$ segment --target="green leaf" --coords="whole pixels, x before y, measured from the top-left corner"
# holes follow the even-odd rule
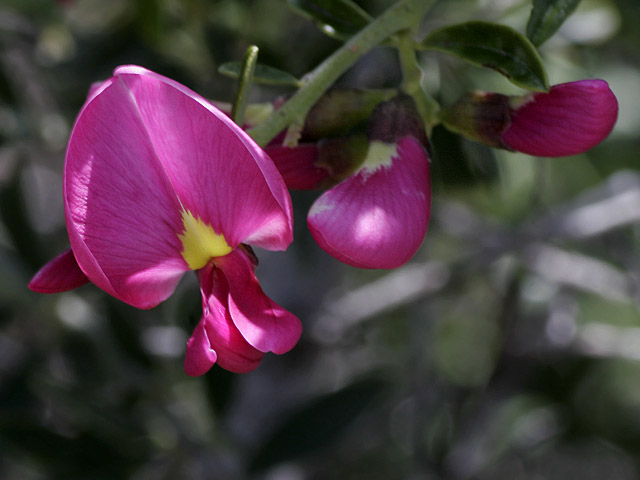
[[[253,78],[253,82],[262,84],[278,86],[292,86],[296,87],[300,85],[300,81],[292,75],[279,69],[261,64],[256,64]],[[233,78],[239,78],[242,73],[243,63],[235,61],[225,63],[219,66],[218,71],[221,74]]]
[[[349,0],[288,0],[289,6],[298,13],[315,21],[319,28],[326,34],[334,38],[341,40],[345,40],[369,24],[372,19],[369,15],[356,4]]]
[[[350,385],[341,390],[312,400],[306,405],[286,419],[256,454],[253,458],[251,464],[251,470],[256,471],[274,465],[283,461],[290,461],[305,454],[309,454],[329,444],[338,437],[351,423],[385,389],[385,382],[375,379],[365,379]]]
[[[537,91],[548,91],[548,80],[542,61],[534,46],[526,37],[509,27],[493,23],[480,21],[473,21],[442,28],[434,31],[423,40],[422,45],[425,49],[438,51],[456,56],[472,64],[493,69],[504,75],[513,83],[524,88]]]
[[[538,46],[542,44],[556,32],[568,16],[576,10],[580,0],[533,0],[533,8],[527,26],[527,36],[534,45]]]

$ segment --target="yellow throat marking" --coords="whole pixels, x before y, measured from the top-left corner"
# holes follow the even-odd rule
[[[196,217],[189,210],[182,210],[182,220],[184,228],[184,232],[178,235],[182,243],[183,249],[181,253],[184,259],[192,270],[197,270],[205,266],[211,258],[224,256],[230,253],[232,249],[227,243],[223,235],[215,233],[212,227]]]

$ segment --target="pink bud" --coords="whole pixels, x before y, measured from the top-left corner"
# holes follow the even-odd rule
[[[616,98],[604,80],[582,80],[552,86],[548,92],[536,92],[521,96],[509,97],[501,94],[476,91],[467,93],[459,100],[441,112],[440,117],[444,125],[449,129],[466,137],[493,147],[517,151],[538,156],[555,157],[579,154],[592,148],[606,138],[611,131],[617,118],[618,106]]]
[[[548,93],[535,93],[512,99],[511,123],[502,135],[503,142],[512,149],[537,156],[555,157],[579,154],[594,147],[607,137],[616,122],[618,111],[618,104],[616,98],[606,82],[602,80],[583,80],[553,86]]]

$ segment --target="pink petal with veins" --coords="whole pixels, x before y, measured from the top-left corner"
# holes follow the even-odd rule
[[[312,235],[321,248],[342,262],[361,268],[395,268],[405,263],[416,253],[425,236],[430,212],[430,193],[428,159],[426,152],[419,142],[412,137],[404,137],[398,142],[396,153],[389,165],[383,165],[373,172],[364,169],[327,191],[318,198],[310,210],[307,221]]]
[[[265,354],[251,346],[236,327],[230,315],[228,302],[229,294],[229,285],[222,270],[212,262],[198,272],[201,285],[203,315],[192,336],[188,343],[185,361],[185,370],[188,375],[197,376],[206,373],[216,361],[224,369],[237,373],[246,373],[256,368]]]
[[[616,121],[618,113],[618,104],[616,98],[604,80],[583,80],[553,86],[548,93],[533,93],[531,100],[513,111],[510,125],[502,136],[504,143],[512,149],[536,156],[556,157],[579,154],[588,150],[597,145],[609,135]]]
[[[167,298],[188,266],[181,255],[183,246],[178,236],[184,231],[181,212],[185,209],[223,235],[232,248],[246,241],[269,249],[284,250],[292,240],[292,219],[290,197],[283,181],[269,157],[238,127],[200,96],[178,83],[140,67],[129,66],[116,69],[115,76],[96,87],[78,116],[71,135],[65,165],[64,194],[68,230],[72,248],[80,267],[93,283],[117,298],[139,308],[151,308]]]
[[[225,257],[216,258],[215,262],[223,272],[228,284],[229,291],[228,302],[230,317],[242,335],[253,347],[262,352],[270,351],[279,354],[289,351],[297,342],[301,335],[302,327],[298,318],[271,300],[262,290],[254,272],[254,267],[248,255],[241,249],[237,249]]]

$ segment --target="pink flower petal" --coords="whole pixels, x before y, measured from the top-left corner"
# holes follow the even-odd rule
[[[254,370],[259,364],[264,354],[250,345],[240,333],[230,317],[227,300],[229,295],[229,286],[223,272],[212,263],[197,272],[200,280],[203,306],[203,316],[188,344],[185,362],[185,370],[188,375],[196,376],[205,373],[216,361],[222,368],[237,373],[244,373]]]
[[[242,243],[248,243],[272,250],[285,250],[292,240],[292,214],[290,197],[285,184],[270,158],[248,135],[222,112],[196,93],[172,80],[136,66],[126,66],[115,69],[116,78],[124,84],[137,108],[137,112],[156,155],[182,204],[187,209],[197,214],[217,232],[224,235],[229,245],[234,247]]]
[[[173,291],[183,272],[188,268],[181,255],[182,246],[177,234],[183,229],[179,201],[148,138],[147,127],[141,120],[136,103],[124,83],[115,79],[104,83],[83,108],[72,131],[66,157],[64,188],[65,209],[70,240],[78,264],[92,282],[112,295],[136,307],[149,308],[166,299]]]
[[[293,148],[282,146],[268,146],[265,150],[272,159],[283,178],[288,188],[295,190],[311,190],[317,188],[322,181],[327,178],[329,171],[314,165],[317,155],[317,148],[315,144],[301,144]]]
[[[365,268],[396,268],[409,260],[420,246],[425,236],[430,212],[430,195],[428,157],[420,143],[412,137],[404,137],[397,145],[397,156],[393,157],[391,165],[381,166],[375,171],[362,170],[329,190],[316,200],[309,213],[307,221],[312,235],[320,247],[339,260],[353,266]]]
[[[215,363],[217,359],[217,355],[215,351],[211,346],[205,327],[206,319],[202,318],[194,330],[192,335],[187,344],[184,366],[185,373],[190,376],[199,376],[205,374]]]
[[[70,241],[79,265],[93,283],[117,298],[139,308],[150,308],[167,298],[173,291],[183,272],[189,268],[181,255],[183,247],[178,235],[184,231],[181,212],[185,209],[223,235],[232,248],[246,241],[268,249],[284,250],[292,240],[292,219],[290,197],[282,179],[269,157],[239,128],[201,97],[176,82],[139,67],[118,67],[113,78],[102,83],[92,91],[75,124],[68,147],[65,171],[65,204]]]
[[[254,273],[254,267],[247,253],[240,249],[236,249],[231,254],[215,259],[216,263],[222,271],[228,282],[229,287],[228,306],[230,315],[234,323],[247,342],[261,352],[271,351],[277,354],[282,354],[292,349],[300,338],[302,327],[298,318],[277,304],[264,294]]]
[[[583,80],[553,86],[548,93],[534,93],[532,100],[513,111],[511,124],[503,134],[503,141],[511,148],[531,155],[552,157],[572,155],[584,152],[601,142],[611,131],[617,119],[618,105],[616,98],[604,80]]]
[[[90,282],[79,266],[71,249],[68,249],[50,261],[39,270],[29,283],[29,288],[33,291],[39,293],[58,293],[74,289]]]

